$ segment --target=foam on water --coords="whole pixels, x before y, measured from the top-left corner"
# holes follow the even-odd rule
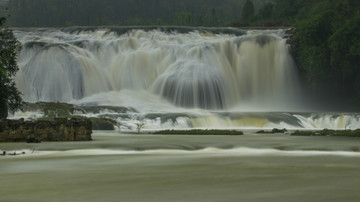
[[[36,111],[23,111],[20,110],[16,111],[14,113],[10,113],[8,117],[8,119],[19,119],[24,118],[26,120],[34,120],[40,118],[42,118],[44,115],[45,114],[41,111],[40,110]]]
[[[205,157],[218,156],[285,156],[303,157],[312,156],[332,156],[355,157],[360,157],[360,152],[346,151],[326,151],[308,150],[304,151],[300,150],[280,150],[268,148],[269,149],[263,149],[242,147],[229,149],[224,149],[212,147],[196,150],[167,149],[160,149],[140,150],[142,151],[134,150],[128,150],[94,149],[67,150],[63,151],[38,151],[32,150],[10,151],[6,152],[9,154],[16,153],[16,156],[5,156],[6,158],[15,157],[24,157],[47,156],[92,156],[115,155],[200,155]]]

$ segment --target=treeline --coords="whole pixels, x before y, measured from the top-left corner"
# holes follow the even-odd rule
[[[0,0],[0,18],[7,17],[8,10],[7,9],[7,1],[5,0]]]
[[[360,110],[360,68],[360,0],[276,0],[275,3],[267,3],[259,10],[257,14],[247,21],[242,20],[237,22],[237,24],[247,24],[251,26],[274,25],[289,25],[295,27],[291,43],[292,47],[292,52],[300,71],[312,90],[313,94],[325,98],[324,105],[333,102],[337,105],[342,105],[342,108],[349,107],[349,109],[355,109]]]
[[[311,6],[307,5],[304,9],[300,9],[294,23],[296,28],[293,39],[293,52],[298,66],[316,94],[324,92],[328,101],[334,100],[342,105],[355,107],[360,111],[360,14],[360,1],[356,0],[318,0],[312,2]]]
[[[221,26],[228,24],[241,18],[241,12],[246,0],[145,0],[50,0],[9,0],[8,4],[10,17],[9,22],[9,26],[32,27],[52,27],[75,26],[123,26],[146,25],[166,25],[189,26]],[[273,0],[252,0],[256,11],[265,3]]]
[[[309,14],[308,12],[317,1],[315,0],[275,0],[266,2],[259,8],[257,12],[247,18],[242,18],[235,22],[230,25],[235,26],[270,26],[268,27],[275,26],[294,26],[294,24],[297,20],[305,18]]]

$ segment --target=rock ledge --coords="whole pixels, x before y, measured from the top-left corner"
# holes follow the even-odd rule
[[[81,118],[72,118],[70,119],[64,118],[62,119],[47,120],[25,121],[23,119],[17,120],[0,120],[0,142],[22,142],[37,143],[43,141],[90,141],[92,132],[92,124],[90,120]]]

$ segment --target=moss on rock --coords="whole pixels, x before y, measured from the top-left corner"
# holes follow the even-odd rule
[[[27,103],[23,106],[23,110],[26,111],[34,111],[38,110],[43,111],[44,115],[43,119],[52,120],[56,118],[71,118],[74,110],[74,106],[70,104],[65,103],[51,102],[41,102],[37,103]]]
[[[0,120],[0,142],[32,142],[30,143],[45,141],[87,141],[91,140],[91,136],[92,132],[91,127],[91,123],[88,119],[84,118],[75,118],[69,119],[64,118],[60,119],[48,120],[24,121],[23,119],[17,120]]]
[[[114,127],[115,124],[116,126],[117,122],[111,119],[105,118],[100,118],[93,117],[89,118],[92,123],[92,129],[95,130],[112,130],[116,129]]]

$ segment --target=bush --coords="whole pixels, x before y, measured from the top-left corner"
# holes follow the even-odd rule
[[[8,29],[3,26],[5,22],[5,18],[0,18],[0,119],[4,119],[7,118],[9,110],[14,111],[22,106],[22,100],[20,96],[20,92],[18,91],[12,78],[16,73],[18,71],[18,67],[16,61],[16,56],[20,49],[20,44],[13,35],[12,31]]]

